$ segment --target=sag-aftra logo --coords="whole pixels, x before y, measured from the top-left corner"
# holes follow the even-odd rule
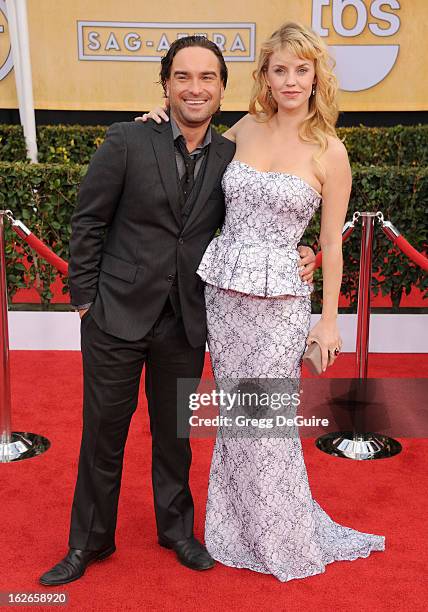
[[[224,55],[226,61],[235,62],[253,62],[255,58],[255,23],[219,23],[205,22],[201,23],[187,22],[180,23],[152,22],[136,22],[78,21],[77,25],[78,41],[78,60],[95,61],[111,61],[158,62],[169,48],[172,42],[178,38],[195,34],[204,36],[216,43]]]
[[[343,40],[343,44],[329,44],[329,49],[336,62],[336,71],[341,89],[347,91],[361,91],[374,86],[382,81],[388,75],[395,65],[399,51],[399,44],[388,44],[388,38],[393,36],[399,32],[401,23],[398,13],[401,7],[398,0],[318,0],[312,0],[312,27],[320,36],[336,40],[338,38]]]

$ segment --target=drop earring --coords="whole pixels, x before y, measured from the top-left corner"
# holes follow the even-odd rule
[[[316,89],[314,84],[312,87],[312,96],[314,96],[316,92]]]

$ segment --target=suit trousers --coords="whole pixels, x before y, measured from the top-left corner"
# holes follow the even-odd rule
[[[195,348],[188,343],[181,316],[168,298],[160,315],[148,334],[139,341],[126,341],[106,333],[97,326],[89,310],[81,320],[81,341],[84,381],[83,426],[77,478],[72,508],[69,542],[70,547],[88,550],[95,550],[115,544],[115,533],[125,445],[132,416],[137,406],[139,387],[142,370],[145,364],[145,388],[148,404],[152,442],[152,481],[158,537],[168,543],[190,537],[193,533],[194,506],[189,485],[189,473],[192,455],[189,438],[177,437],[177,411],[190,411],[183,401],[177,406],[177,378],[193,378],[199,380],[202,374],[206,345]]]

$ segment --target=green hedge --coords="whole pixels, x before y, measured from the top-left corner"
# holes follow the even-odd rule
[[[78,185],[87,167],[70,163],[61,165],[53,164],[0,163],[0,208],[11,208],[17,218],[22,219],[36,235],[49,244],[61,258],[69,259],[68,244],[70,234],[70,218],[75,205]],[[428,168],[362,167],[354,166],[353,171],[353,187],[347,219],[351,218],[354,211],[382,211],[386,219],[392,221],[417,250],[425,250],[427,246],[426,210],[428,199]],[[394,304],[398,307],[403,290],[408,294],[414,285],[426,293],[428,286],[427,276],[388,241],[381,230],[377,227],[374,249],[373,271],[378,272],[382,271],[386,278],[382,283],[374,282],[374,293],[390,294]],[[9,297],[13,296],[17,289],[28,286],[28,281],[39,281],[39,290],[43,303],[48,304],[52,296],[48,287],[57,273],[35,255],[30,270],[27,274],[21,262],[22,256],[16,248],[22,241],[7,227],[7,266]],[[360,222],[344,247],[344,257],[345,261],[342,292],[351,298],[352,309],[356,308],[360,246]],[[320,228],[320,216],[319,211],[305,233],[305,240],[316,247]],[[313,305],[315,313],[321,309],[321,290],[320,277],[321,271],[317,271]]]
[[[8,125],[0,124],[0,161],[8,161],[12,162],[19,161],[25,161],[27,157],[25,143],[22,126],[14,125]]]
[[[382,211],[385,220],[389,220],[418,251],[428,252],[428,230],[426,222],[428,199],[428,168],[361,167],[353,166],[353,184],[347,219],[350,220],[354,211]],[[390,295],[394,308],[398,308],[403,294],[409,295],[413,286],[418,287],[426,300],[428,288],[428,275],[412,262],[385,236],[376,220],[375,238],[373,248],[373,274],[383,274],[384,278],[380,283],[374,276],[372,285],[374,294]],[[350,298],[352,311],[356,312],[360,254],[361,228],[361,220],[359,220],[351,237],[344,245],[344,268],[341,292]],[[315,276],[314,307],[320,309],[322,293],[321,286],[321,271],[317,270]],[[317,214],[307,231],[315,238],[314,246],[318,246],[316,239],[320,230],[320,218]]]
[[[65,164],[72,163],[87,164],[98,146],[103,142],[107,128],[103,126],[41,126],[37,127],[38,158],[40,163],[56,163]],[[26,161],[25,145],[21,126],[0,125],[0,161]]]
[[[368,128],[364,126],[338,129],[339,137],[344,140],[352,163],[362,165],[427,166],[428,144],[428,125],[418,126],[398,126],[387,128]],[[87,164],[96,148],[104,139],[106,127],[98,126],[39,126],[37,132],[40,162]],[[21,126],[0,125],[0,161],[25,161],[26,157]],[[227,126],[217,126],[218,131],[223,132]]]
[[[0,208],[12,210],[16,218],[22,220],[36,236],[45,242],[61,257],[68,260],[69,254],[68,244],[70,237],[70,218],[75,205],[78,186],[86,170],[86,166],[71,164],[64,165],[52,164],[0,163]],[[50,286],[57,274],[55,269],[34,253],[30,257],[33,263],[27,273],[23,265],[21,245],[26,244],[6,224],[6,264],[9,299],[11,299],[18,289],[35,285],[44,304],[48,305],[52,297]],[[28,247],[24,247],[26,253],[31,253]],[[64,292],[69,290],[66,284]]]

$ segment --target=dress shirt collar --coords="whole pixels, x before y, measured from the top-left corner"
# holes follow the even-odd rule
[[[198,152],[210,144],[212,140],[211,133],[211,126],[209,125],[206,132],[204,139],[201,145],[200,145],[193,151],[192,151],[191,155]],[[171,113],[169,114],[173,137],[174,141],[181,136],[183,136],[181,131],[179,127],[173,117]]]

